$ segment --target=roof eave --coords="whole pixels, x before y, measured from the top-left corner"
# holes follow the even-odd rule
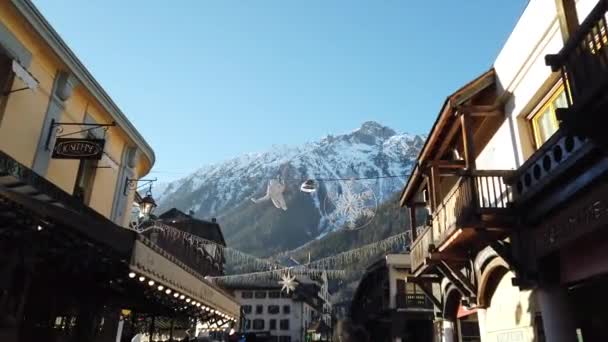
[[[45,41],[59,58],[65,63],[73,74],[92,94],[112,117],[119,127],[123,129],[129,138],[133,140],[149,161],[151,166],[155,164],[155,154],[151,147],[145,140],[110,97],[73,52],[30,0],[11,0],[12,3],[34,29]]]

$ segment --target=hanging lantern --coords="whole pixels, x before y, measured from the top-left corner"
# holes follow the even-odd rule
[[[309,179],[302,183],[300,190],[303,192],[308,193],[312,193],[316,191],[316,184],[314,180],[310,179]]]
[[[151,189],[150,187],[145,197],[142,200],[140,204],[140,209],[142,213],[146,218],[150,216],[150,215],[154,210],[157,206],[157,205],[155,201],[152,196]]]

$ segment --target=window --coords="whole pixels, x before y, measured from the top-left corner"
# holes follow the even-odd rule
[[[286,314],[290,314],[290,306],[288,305],[284,305],[283,308],[283,313]]]
[[[555,92],[540,108],[532,117],[532,124],[536,146],[538,148],[544,143],[558,130],[559,126],[555,112],[557,108],[563,108],[567,107],[567,101],[563,86],[560,86]]]
[[[260,299],[266,298],[266,292],[256,292],[255,294],[255,298]]]
[[[289,292],[291,293],[281,292],[280,294],[281,298],[291,298],[293,294],[293,291]]]
[[[74,196],[79,199],[84,203],[88,205],[90,201],[98,161],[90,159],[82,159],[79,164],[74,191]]]
[[[253,298],[253,293],[248,291],[249,292],[242,292],[242,298],[248,299]]]
[[[256,314],[263,314],[263,305],[256,305]]]
[[[279,314],[280,312],[280,306],[276,305],[270,305],[268,308],[268,313],[271,314]]]
[[[277,328],[277,324],[275,323],[277,323],[276,319],[270,319],[269,324],[269,329],[272,330],[276,330]]]
[[[280,298],[280,292],[278,291],[271,291],[273,292],[269,292],[269,298]]]
[[[257,319],[253,320],[253,329],[256,330],[264,330],[264,323],[265,323],[263,319]]]
[[[289,330],[289,319],[282,319],[284,320],[280,320],[280,329],[283,330]]]
[[[280,336],[279,338],[279,342],[291,342],[291,336]]]
[[[252,306],[250,305],[244,305],[243,308],[243,312],[246,314],[250,314],[252,311]]]
[[[251,320],[247,319],[245,321],[245,329],[249,330],[250,328],[251,330]]]

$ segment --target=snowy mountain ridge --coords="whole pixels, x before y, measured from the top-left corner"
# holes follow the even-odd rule
[[[341,193],[344,186],[343,182],[319,182],[319,190],[309,195],[299,191],[300,184],[307,179],[359,178],[393,176],[401,177],[362,181],[362,185],[372,190],[378,203],[381,203],[403,187],[424,141],[424,136],[397,132],[376,122],[370,121],[350,133],[338,135],[329,135],[317,141],[297,146],[278,145],[265,152],[249,153],[218,163],[202,167],[186,177],[156,188],[155,194],[159,201],[159,213],[174,206],[185,212],[192,211],[196,217],[203,218],[217,217],[229,242],[250,236],[243,231],[254,232],[257,225],[265,225],[262,229],[274,232],[291,232],[301,237],[277,248],[294,248],[338,228],[327,220],[328,213],[325,203],[328,194]],[[269,179],[280,178],[285,182],[285,197],[288,209],[284,212],[270,205],[252,203],[249,199],[264,196]],[[303,235],[295,231],[294,222],[302,223]],[[249,216],[242,216],[251,209]]]

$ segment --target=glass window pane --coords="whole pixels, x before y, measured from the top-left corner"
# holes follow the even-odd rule
[[[544,112],[540,114],[536,120],[538,133],[539,137],[539,145],[545,142],[556,132],[558,128],[553,117],[554,114],[551,108],[547,108]]]
[[[557,108],[566,108],[567,106],[567,100],[565,92],[562,90],[559,95],[554,101],[554,107]]]

